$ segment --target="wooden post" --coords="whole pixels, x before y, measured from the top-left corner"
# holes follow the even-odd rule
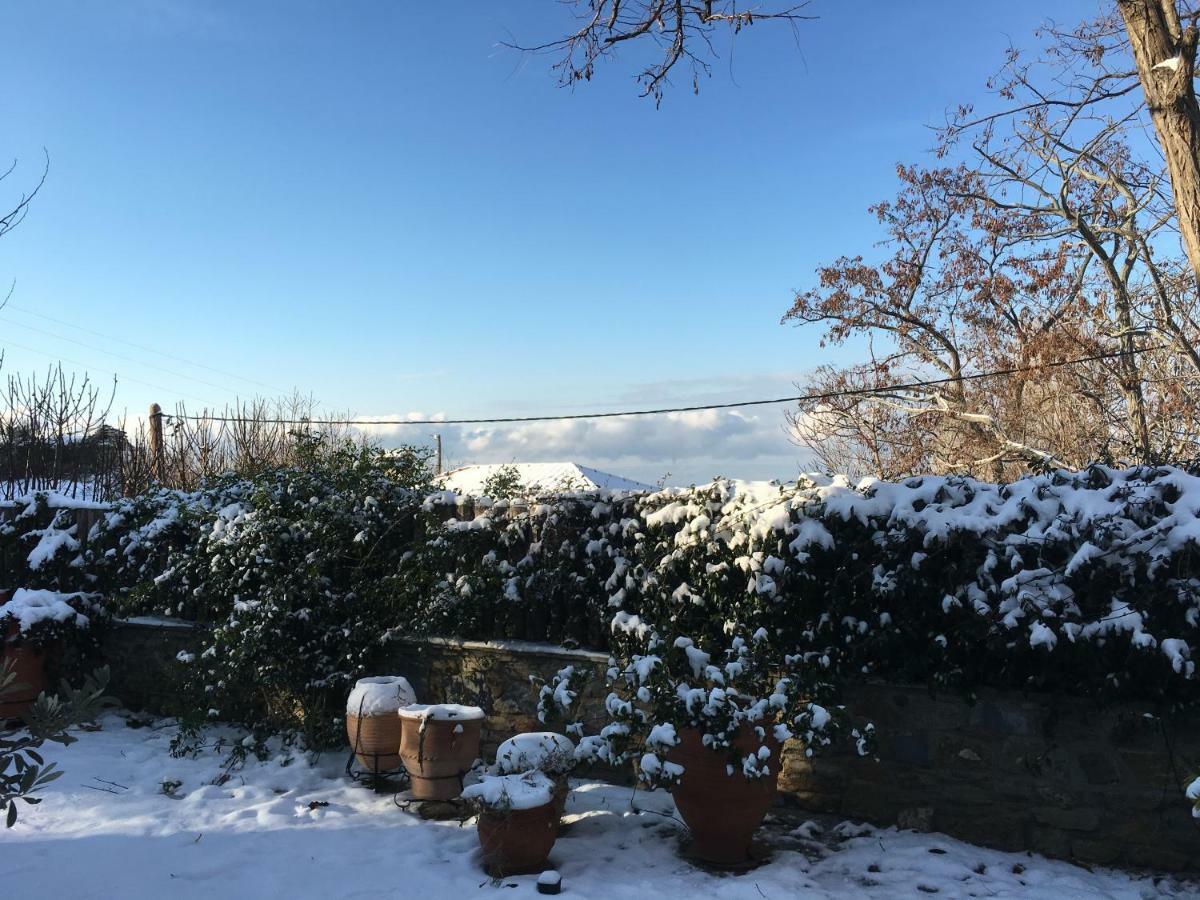
[[[441,433],[435,434],[436,444],[436,474],[440,476],[443,472],[443,461],[442,438]]]
[[[163,436],[163,414],[161,406],[154,402],[150,407],[149,418],[150,440],[150,447],[153,477],[156,482],[163,483],[165,479],[165,456]]]

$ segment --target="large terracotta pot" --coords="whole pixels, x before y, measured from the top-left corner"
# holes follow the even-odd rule
[[[731,756],[727,750],[711,750],[703,745],[701,731],[687,727],[679,731],[680,743],[669,751],[666,759],[685,767],[679,783],[671,789],[675,803],[692,836],[691,852],[698,859],[719,865],[736,865],[750,860],[750,847],[753,836],[774,799],[780,763],[780,746],[768,730],[767,745],[771,751],[769,776],[748,779],[738,766],[731,776],[726,769]],[[750,726],[743,726],[732,743],[740,758],[758,751],[761,743]]]
[[[559,814],[556,804],[552,802],[529,809],[481,811],[478,822],[478,834],[483,856],[484,867],[490,875],[497,877],[541,871],[557,839]]]
[[[346,718],[347,737],[360,766],[371,774],[394,772],[402,766],[399,752],[402,724],[397,712],[402,707],[415,703],[416,697],[407,680],[399,676],[374,676],[358,680],[347,701]]]
[[[411,780],[412,796],[419,800],[447,800],[457,797],[462,792],[462,779],[479,756],[481,730],[485,715],[481,708],[452,704],[436,705],[411,705],[398,711],[402,726],[400,748],[400,756]]]
[[[28,642],[14,643],[14,638],[18,632],[18,626],[13,622],[4,639],[3,656],[10,669],[16,676],[13,688],[0,697],[0,720],[20,718],[27,713],[39,694],[46,690],[48,683],[46,664],[49,652],[44,648],[38,648]]]

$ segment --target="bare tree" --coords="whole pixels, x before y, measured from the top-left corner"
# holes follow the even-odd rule
[[[48,175],[49,165],[49,157],[46,153],[44,167],[41,175],[34,187],[26,192],[22,192],[19,198],[8,212],[0,214],[0,238],[15,228],[25,219],[33,200],[44,185]],[[14,159],[7,169],[0,173],[0,182],[4,182],[8,178],[13,175],[17,167],[18,161]]]
[[[9,375],[0,391],[0,496],[4,499],[33,492],[50,490],[91,497],[110,494],[114,487],[114,474],[119,468],[118,456],[123,450],[121,442],[105,424],[113,393],[106,394],[87,378],[68,374],[57,364],[42,375]]]
[[[578,27],[565,36],[537,45],[527,46],[508,44],[512,48],[535,54],[554,54],[561,58],[552,66],[565,86],[592,79],[597,61],[611,57],[621,48],[634,42],[655,44],[661,54],[657,60],[644,66],[635,77],[644,96],[649,96],[660,102],[670,75],[681,63],[690,70],[693,90],[698,90],[699,78],[710,73],[710,61],[716,54],[712,39],[717,28],[726,27],[735,34],[759,21],[772,20],[792,24],[812,17],[804,14],[808,1],[775,8],[740,4],[732,0],[591,0],[575,0]]]
[[[164,479],[155,479],[148,436],[144,423],[131,435],[131,449],[124,460],[123,485],[126,493],[137,493],[155,483],[182,490],[193,490],[215,476],[230,473],[252,476],[279,466],[294,465],[299,459],[299,448],[303,439],[319,437],[322,446],[330,447],[355,436],[349,426],[312,425],[318,403],[310,396],[296,393],[273,401],[260,398],[238,402],[219,410],[204,409],[192,415],[182,403],[164,417]],[[344,413],[332,417],[339,420],[349,420],[350,416]],[[357,438],[365,442],[365,434]]]

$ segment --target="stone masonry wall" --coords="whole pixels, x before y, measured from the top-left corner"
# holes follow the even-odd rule
[[[1200,868],[1200,832],[1180,791],[1186,777],[1200,769],[1200,724],[1194,719],[1163,724],[1127,707],[1103,706],[1076,698],[983,691],[974,705],[948,694],[933,696],[920,687],[881,684],[849,685],[844,701],[857,718],[875,722],[879,739],[877,758],[862,759],[840,754],[810,760],[796,741],[785,747],[779,802],[877,824],[938,831],[997,849],[1032,851],[1083,862],[1180,870]],[[605,656],[519,642],[413,641],[397,645],[388,669],[409,678],[421,700],[478,704],[490,713],[484,732],[485,754],[510,734],[544,728],[536,719],[536,694],[529,677],[548,678],[565,665],[588,667],[594,674],[578,703],[589,732],[603,722]],[[174,655],[196,640],[188,629],[159,624],[120,625],[111,630],[107,650],[115,694],[129,706],[170,712]]]

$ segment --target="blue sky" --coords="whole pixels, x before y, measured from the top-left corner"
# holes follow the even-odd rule
[[[299,387],[329,408],[373,416],[534,414],[780,395],[818,362],[853,360],[860,349],[820,350],[819,331],[780,326],[792,290],[809,286],[815,266],[841,254],[870,253],[876,233],[865,207],[893,191],[895,162],[920,160],[945,109],[960,101],[988,102],[983,84],[1010,41],[1029,46],[1033,28],[1047,16],[1073,22],[1097,10],[1097,2],[817,2],[797,33],[765,22],[717,45],[721,57],[695,97],[685,74],[657,110],[632,83],[639,53],[627,52],[575,91],[558,88],[546,57],[525,58],[498,45],[505,40],[538,43],[570,27],[570,8],[551,0],[422,4],[141,0],[6,3],[0,22],[9,86],[0,99],[0,157],[18,157],[21,166],[0,188],[1,203],[37,178],[43,146],[51,156],[50,176],[23,226],[0,241],[0,280],[17,282],[11,305],[0,314],[0,340],[9,373],[43,367],[55,357],[103,382],[118,374],[118,406],[137,414],[151,402],[196,406]],[[448,456],[455,462],[569,458],[646,480],[794,476],[805,455],[786,441],[781,410],[518,429],[446,430]],[[381,437],[425,439],[429,429],[392,430]],[[159,357],[99,335],[157,348]]]

